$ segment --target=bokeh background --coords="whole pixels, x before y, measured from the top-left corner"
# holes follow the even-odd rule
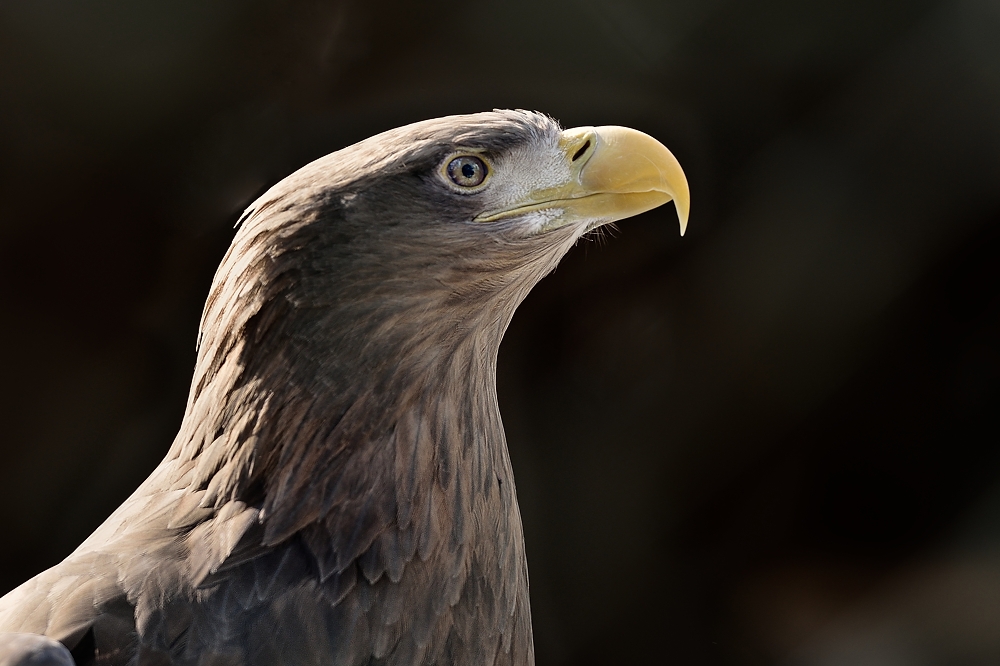
[[[0,593],[64,557],[149,473],[167,449],[183,413],[201,305],[240,212],[260,191],[308,161],[390,127],[429,117],[509,106],[546,111],[567,125],[622,124],[645,130],[671,147],[688,173],[694,203],[687,237],[680,239],[671,206],[620,223],[618,231],[579,245],[521,306],[501,350],[499,390],[526,529],[539,666],[607,664],[970,665],[1000,663],[1000,72],[1000,4],[994,0],[516,0],[505,2],[198,0],[33,0],[0,5]]]

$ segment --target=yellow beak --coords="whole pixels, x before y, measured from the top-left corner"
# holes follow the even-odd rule
[[[559,147],[568,162],[570,178],[561,185],[532,192],[523,205],[504,211],[481,216],[477,219],[484,222],[538,210],[562,209],[561,214],[546,228],[552,228],[574,222],[585,222],[591,227],[636,215],[673,200],[679,220],[681,236],[685,232],[689,213],[690,199],[688,184],[680,164],[668,149],[649,135],[626,127],[604,126],[575,128],[562,131]]]

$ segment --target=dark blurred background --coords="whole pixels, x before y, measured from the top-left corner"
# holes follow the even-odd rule
[[[667,143],[687,170],[693,199],[689,233],[679,239],[672,205],[624,222],[603,241],[581,243],[520,308],[501,350],[499,390],[526,528],[539,666],[618,664],[972,665],[1000,663],[1000,260],[1000,4],[994,0],[668,0],[517,0],[503,4],[447,2],[105,1],[34,0],[0,3],[0,387],[0,593],[66,556],[146,476],[164,454],[180,421],[193,364],[200,307],[240,212],[260,191],[308,161],[385,129],[428,117],[508,106],[543,110],[568,125],[621,124],[644,130]]]

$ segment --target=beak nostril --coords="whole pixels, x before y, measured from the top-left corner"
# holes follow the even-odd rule
[[[577,151],[572,158],[573,163],[583,156],[590,147],[592,142],[588,139]]]

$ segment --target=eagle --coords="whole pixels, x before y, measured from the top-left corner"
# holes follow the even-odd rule
[[[0,598],[0,664],[154,665],[527,666],[534,663],[525,551],[512,471],[498,407],[495,380],[499,345],[517,306],[579,239],[593,229],[674,200],[683,235],[689,211],[689,187],[679,163],[667,148],[643,132],[616,126],[563,128],[550,116],[520,109],[430,119],[388,131],[320,158],[277,183],[248,207],[214,279],[201,319],[196,364],[182,425],[165,458],[129,498],[66,559]]]

